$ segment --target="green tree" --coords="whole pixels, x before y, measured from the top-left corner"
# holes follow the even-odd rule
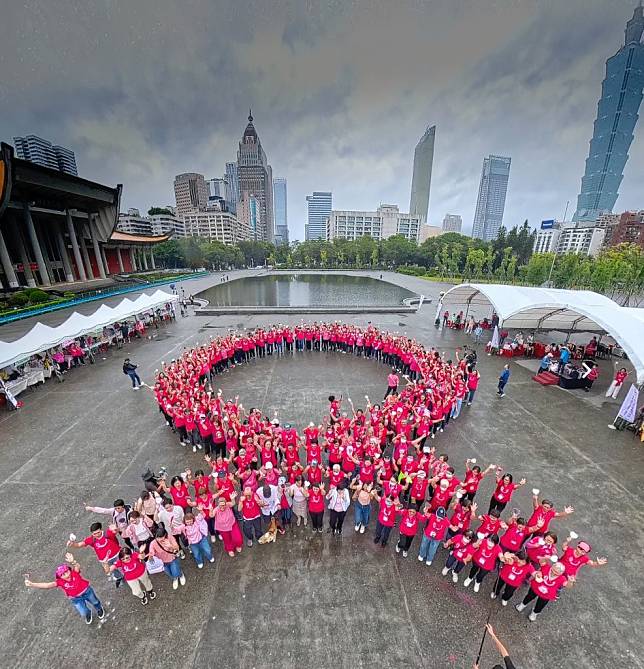
[[[154,246],[155,263],[166,268],[175,268],[182,267],[186,265],[184,250],[179,242],[175,239],[171,239],[160,243]]]
[[[171,210],[167,208],[157,207],[152,207],[148,210],[148,214],[149,216],[158,215],[172,215],[172,211]]]

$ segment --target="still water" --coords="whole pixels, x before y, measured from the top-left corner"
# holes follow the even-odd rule
[[[405,298],[417,297],[414,293],[396,285],[368,277],[336,274],[318,274],[292,273],[245,277],[214,286],[200,293],[199,297],[209,300],[210,306],[288,306],[296,307],[315,306],[399,306]]]

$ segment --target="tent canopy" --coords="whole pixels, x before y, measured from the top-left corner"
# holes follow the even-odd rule
[[[464,284],[453,287],[445,293],[443,300],[445,304],[462,305],[468,313],[479,317],[490,316],[492,309],[496,312],[503,327],[514,329],[574,332],[590,332],[611,335],[626,353],[636,369],[638,383],[644,383],[644,310],[622,307],[607,297],[594,292],[491,284]]]
[[[26,334],[19,339],[11,342],[0,341],[0,367],[25,360],[34,354],[42,352],[59,345],[68,340],[72,340],[86,334],[100,330],[104,327],[124,319],[178,300],[178,296],[169,294],[161,290],[157,290],[153,295],[142,294],[133,301],[126,298],[114,307],[103,305],[90,315],[83,315],[75,312],[59,326],[53,327],[38,323]]]

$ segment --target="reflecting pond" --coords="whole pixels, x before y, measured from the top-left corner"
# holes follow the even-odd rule
[[[291,274],[264,274],[236,279],[212,287],[199,293],[199,297],[207,298],[211,306],[283,306],[299,307],[316,306],[320,307],[333,306],[399,306],[405,298],[417,297],[415,293],[396,285],[370,277],[339,274],[323,274],[293,273]]]

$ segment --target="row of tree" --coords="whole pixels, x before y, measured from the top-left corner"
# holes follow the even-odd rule
[[[644,293],[644,252],[636,245],[622,245],[608,249],[595,258],[571,254],[558,256],[532,253],[536,232],[529,227],[527,222],[508,231],[502,227],[496,240],[486,242],[455,233],[448,233],[429,239],[419,246],[401,236],[393,236],[380,242],[366,236],[352,241],[344,239],[306,241],[277,246],[265,242],[245,241],[231,247],[209,239],[193,238],[170,240],[155,247],[155,258],[166,267],[206,267],[219,270],[268,264],[286,269],[395,269],[408,274],[425,275],[448,280],[476,280],[589,289],[615,296],[632,298]]]

